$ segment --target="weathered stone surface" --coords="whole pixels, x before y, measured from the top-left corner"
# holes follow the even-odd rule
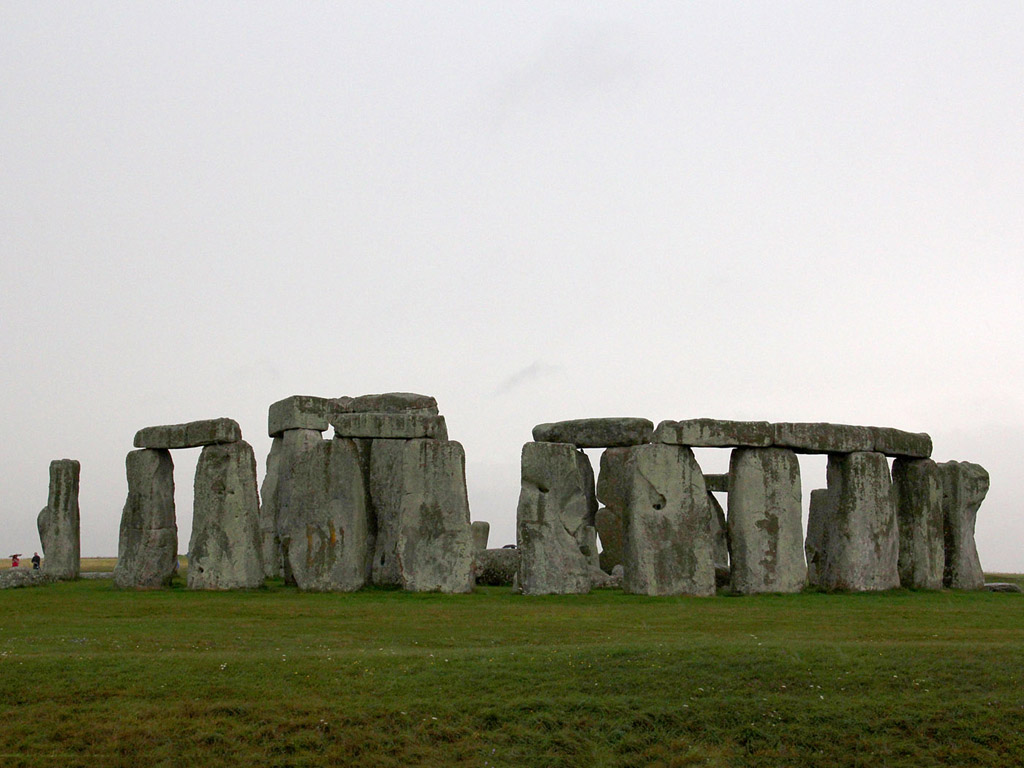
[[[915,589],[941,589],[944,565],[944,543],[941,475],[936,463],[929,459],[915,459],[897,458],[892,464],[892,480],[896,506],[899,535],[899,547],[898,568],[901,587]]]
[[[1024,592],[1020,586],[1014,583],[994,582],[983,584],[983,589],[992,592],[1015,593],[1019,593]]]
[[[237,422],[228,418],[219,418],[210,420],[196,421],[183,424],[146,427],[138,431],[134,438],[134,446],[138,448],[161,449],[179,449],[237,442],[242,439],[241,431]]]
[[[372,524],[369,501],[358,449],[353,440],[341,438],[331,440],[311,439],[304,440],[298,435],[295,443],[289,445],[290,431],[286,433],[277,491],[279,508],[277,522],[284,572],[303,591],[353,591],[365,586],[371,552],[367,543]]]
[[[38,515],[37,525],[45,559],[42,567],[49,574],[60,580],[77,579],[80,573],[80,520],[79,497],[80,465],[77,460],[62,459],[51,461],[49,469],[49,486],[48,503]]]
[[[519,586],[526,595],[546,594],[585,593],[590,589],[590,567],[592,555],[590,536],[593,529],[586,479],[581,472],[576,448],[570,443],[533,442],[523,445],[521,460],[521,490],[517,512],[517,540],[520,557]]]
[[[255,457],[251,446],[244,441],[234,443],[207,445],[201,453],[197,464],[194,485],[193,524],[189,547],[189,564],[187,582],[189,588],[222,590],[260,587],[264,581],[259,524],[259,505]]]
[[[869,427],[873,437],[873,450],[891,456],[909,458],[930,458],[932,451],[932,441],[930,435],[923,433],[912,433],[888,427]]]
[[[590,566],[591,574],[591,589],[621,589],[623,574],[623,569],[620,564],[615,570],[615,573],[610,574],[595,566]]]
[[[519,550],[515,548],[494,548],[484,550],[477,555],[476,583],[485,586],[512,586],[519,568]]]
[[[284,451],[284,436],[273,437],[270,451],[267,457],[264,479],[260,491],[260,507],[259,522],[261,542],[261,555],[265,578],[278,578],[283,574],[283,568],[280,538],[278,532],[278,491],[280,479],[282,455]]]
[[[733,421],[701,418],[681,421],[662,421],[658,426],[653,437],[654,442],[695,447],[766,447],[772,445],[773,433],[772,425],[767,422]]]
[[[814,454],[835,453],[872,452],[874,445],[874,436],[868,427],[822,423],[777,423],[773,425],[774,435],[773,442],[775,446],[789,448],[797,452]]]
[[[411,413],[360,413],[333,414],[330,418],[330,423],[334,427],[336,436],[341,437],[385,439],[408,439],[429,438],[441,441],[447,441],[447,431],[444,417]]]
[[[624,417],[622,418],[599,418],[572,420],[537,425],[532,430],[533,439],[538,442],[570,443],[579,448],[594,448],[627,446],[650,443],[653,432],[653,423],[647,419]]]
[[[608,449],[602,456],[598,488],[598,498],[623,517],[623,591],[636,594],[663,595],[714,595],[715,589],[711,512],[701,471],[688,447],[656,443],[626,448]]]
[[[487,549],[490,527],[489,522],[483,521],[472,521],[471,526],[474,552],[478,553]]]
[[[828,522],[831,518],[830,497],[827,489],[815,489],[810,492],[808,522],[805,543],[805,556],[807,567],[807,582],[809,586],[820,587],[821,583],[819,574],[824,561],[825,551],[825,538]]]
[[[709,492],[716,492],[729,493],[729,473],[723,474],[704,474],[705,486]]]
[[[610,573],[615,566],[622,564],[622,524],[621,515],[616,511],[602,506],[595,515],[596,525],[601,544],[601,549],[599,557],[599,566],[605,573]]]
[[[832,590],[869,591],[891,589],[899,586],[898,562],[899,540],[894,498],[888,464],[884,455],[875,451],[829,455],[827,474],[828,500],[823,506],[827,513],[821,538],[822,552],[818,559],[817,579],[820,586]]]
[[[43,571],[37,571],[30,567],[22,567],[0,570],[0,590],[37,586],[41,586],[58,582],[57,578]]]
[[[731,590],[741,594],[768,592],[798,592],[805,586],[807,574],[803,549],[800,469],[796,454],[791,450],[780,448],[739,448],[732,451],[730,466],[730,492],[728,498],[728,524],[731,562]]]
[[[336,407],[332,399],[307,395],[294,395],[271,404],[268,413],[268,432],[270,437],[280,437],[284,431],[298,429],[324,431],[328,428],[328,416]]]
[[[374,584],[399,585],[410,591],[468,592],[472,589],[474,552],[465,476],[465,460],[463,448],[458,442],[425,439],[409,440],[374,440],[370,458],[370,494],[377,521],[377,529],[372,573]]]
[[[582,542],[586,549],[580,548],[588,557],[590,564],[594,567],[599,567],[599,553],[597,541],[596,514],[599,506],[596,494],[596,479],[590,459],[582,450],[577,450],[576,454],[578,470],[582,480],[587,503],[586,523],[588,527],[583,530],[583,538]]]
[[[388,393],[363,395],[353,398],[347,398],[335,400],[337,412],[342,413],[361,413],[365,412],[380,413],[406,413],[414,415],[438,415],[438,406],[435,397],[415,393],[394,392]]]
[[[712,554],[715,576],[716,587],[727,587],[731,580],[728,530],[725,511],[712,492],[708,490],[707,497],[711,515],[713,550]]]
[[[145,449],[128,452],[126,459],[128,493],[120,524],[118,560],[114,570],[114,584],[120,588],[155,588],[169,585],[177,568],[177,529],[175,516],[173,462],[169,451],[164,449]]]
[[[977,512],[989,489],[989,474],[981,465],[965,462],[951,461],[938,464],[942,481],[945,548],[943,584],[948,588],[969,590],[982,588],[984,581],[984,576],[975,544],[975,528]]]

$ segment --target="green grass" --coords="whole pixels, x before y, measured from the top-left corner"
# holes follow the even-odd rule
[[[304,594],[278,585],[248,593],[201,593],[180,589],[119,593],[106,579],[0,592],[1,764],[70,766],[299,765],[424,766],[1017,766],[1024,755],[1024,595],[950,592],[653,599],[604,590],[587,596],[526,598],[495,587],[456,597],[370,590],[354,594]]]

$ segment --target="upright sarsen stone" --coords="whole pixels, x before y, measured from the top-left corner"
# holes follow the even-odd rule
[[[474,552],[479,553],[486,550],[489,536],[490,524],[486,521],[473,521],[471,524]]]
[[[943,580],[944,586],[953,589],[981,589],[984,585],[984,576],[975,544],[975,528],[977,513],[988,492],[990,483],[988,472],[979,465],[967,462],[950,461],[938,465],[941,473],[943,493],[943,507],[945,531],[945,563]]]
[[[728,522],[731,564],[731,589],[742,594],[765,592],[799,592],[805,584],[807,575],[803,547],[800,470],[796,454],[790,450],[779,448],[738,448],[731,453],[728,505]]]
[[[655,595],[713,595],[715,591],[711,513],[702,472],[688,447],[658,443],[626,448],[611,448],[602,455],[597,497],[609,508],[620,512],[623,522],[623,590],[629,593]]]
[[[713,549],[712,555],[715,574],[716,586],[721,587],[727,586],[731,579],[728,529],[725,511],[713,493],[709,490],[707,494],[708,503],[711,513],[711,518]],[[707,483],[707,475],[705,475],[705,483]]]
[[[173,466],[170,452],[165,449],[143,449],[129,452],[126,458],[126,468],[128,492],[120,524],[118,560],[114,570],[114,584],[120,588],[155,588],[169,585],[177,567],[177,530],[175,516]]]
[[[427,439],[400,440],[374,439],[370,455],[370,495],[377,522],[377,528],[372,572],[373,582],[379,585],[398,585],[409,591],[467,592],[472,590],[474,551],[465,476],[465,457],[461,444],[455,441]]]
[[[621,515],[616,511],[602,506],[597,512],[595,517],[597,530],[601,543],[601,550],[599,556],[599,567],[606,573],[610,573],[615,566],[622,564],[622,524]]]
[[[261,542],[261,556],[265,578],[277,578],[282,575],[283,569],[281,546],[278,530],[278,494],[282,457],[284,450],[284,436],[273,437],[270,451],[267,457],[264,479],[260,491],[260,505],[259,522]]]
[[[197,464],[194,487],[193,527],[189,548],[188,588],[193,589],[235,589],[260,587],[264,581],[259,524],[259,507],[255,457],[251,446],[243,441],[233,443],[208,445],[202,450]]]
[[[77,579],[80,573],[80,520],[79,497],[80,463],[71,459],[61,459],[50,462],[48,501],[47,506],[38,514],[37,525],[44,555],[43,571],[57,579]]]
[[[521,490],[517,512],[517,541],[520,558],[519,569],[519,584],[524,594],[552,594],[585,593],[590,590],[590,535],[586,528],[594,529],[590,519],[591,509],[586,479],[581,472],[576,449],[571,443],[531,442],[523,446],[521,460]]]
[[[944,564],[944,543],[941,475],[937,464],[929,459],[913,459],[897,458],[892,464],[892,478],[896,504],[899,535],[899,548],[898,567],[901,587],[917,589],[941,589]]]
[[[815,489],[810,492],[809,499],[809,511],[806,538],[804,547],[807,570],[807,582],[810,587],[822,587],[820,573],[824,565],[826,543],[825,539],[827,528],[832,515],[830,504],[831,500],[827,489]]]

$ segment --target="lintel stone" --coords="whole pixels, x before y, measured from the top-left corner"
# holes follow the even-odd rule
[[[432,396],[414,393],[400,392],[362,395],[354,398],[340,398],[334,402],[337,413],[409,413],[430,416],[437,416],[439,412],[436,399]]]
[[[531,433],[535,442],[569,443],[579,448],[596,448],[621,447],[650,443],[653,432],[653,424],[650,420],[641,418],[623,417],[619,418],[599,418],[581,419],[541,424],[534,427]]]
[[[868,427],[823,423],[777,423],[773,425],[775,446],[789,448],[799,453],[822,454],[841,454],[873,451],[875,439],[872,430]]]
[[[242,438],[241,430],[237,422],[228,418],[220,418],[210,420],[196,421],[183,424],[146,427],[138,431],[133,439],[135,448],[158,449],[172,449],[201,447],[209,445],[239,442]]]
[[[402,412],[394,413],[383,412],[379,413],[364,412],[362,413],[338,413],[330,415],[330,423],[334,428],[336,437],[388,439],[406,439],[429,438],[443,441],[448,439],[445,418],[441,416]]]
[[[268,433],[270,437],[280,437],[284,431],[294,429],[307,429],[322,432],[328,428],[328,416],[332,409],[333,401],[327,398],[307,395],[294,395],[271,404],[268,414]]]
[[[654,442],[695,447],[768,447],[772,445],[773,439],[772,425],[765,421],[735,421],[700,418],[680,421],[662,421],[654,434]]]
[[[870,427],[874,441],[874,451],[895,457],[926,459],[930,457],[932,452],[932,439],[927,433],[913,433],[889,427]]]

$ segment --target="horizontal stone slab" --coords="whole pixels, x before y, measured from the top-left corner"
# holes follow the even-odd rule
[[[620,418],[596,418],[572,420],[536,425],[531,432],[535,442],[569,443],[579,448],[597,448],[620,447],[643,444],[651,442],[654,426],[650,420],[639,418],[624,417]]]
[[[704,478],[706,490],[710,492],[719,492],[728,493],[730,489],[729,473],[723,474],[704,474]]]
[[[1014,583],[998,582],[984,583],[983,589],[992,592],[1020,593],[1024,590],[1018,585]]]
[[[151,426],[139,430],[134,437],[134,447],[153,449],[175,449],[199,447],[210,445],[238,442],[242,439],[241,429],[236,421],[227,417],[209,420],[197,421],[176,425]]]
[[[788,448],[797,452],[814,454],[868,452],[874,451],[875,439],[871,429],[867,427],[824,423],[777,423],[773,425],[774,431],[773,445]]]
[[[448,440],[445,418],[441,416],[410,413],[343,413],[331,415],[329,419],[337,437],[346,438],[411,439],[422,438],[430,438],[438,440]]]
[[[436,399],[432,396],[414,393],[400,392],[361,395],[353,398],[340,398],[334,401],[337,413],[410,413],[435,416],[439,413]]]
[[[695,447],[766,447],[771,446],[774,438],[772,425],[765,421],[733,421],[702,418],[680,421],[661,421],[653,437],[654,442]]]
[[[295,429],[309,429],[324,432],[328,427],[328,416],[334,408],[332,399],[306,395],[294,395],[271,404],[268,414],[268,432],[270,437],[280,437],[284,431]]]
[[[909,458],[930,458],[933,449],[931,436],[924,433],[912,433],[888,427],[870,427],[874,441],[874,450],[889,456]]]

